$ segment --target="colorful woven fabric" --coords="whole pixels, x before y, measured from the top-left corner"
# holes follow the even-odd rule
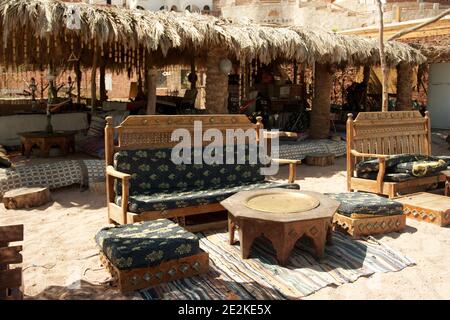
[[[236,296],[241,299],[299,299],[328,286],[337,286],[355,281],[360,277],[374,274],[398,271],[414,264],[411,260],[378,241],[353,240],[340,233],[333,233],[333,245],[326,245],[323,259],[319,262],[314,256],[312,248],[303,242],[298,242],[290,257],[287,267],[278,266],[271,244],[263,238],[259,238],[253,243],[250,259],[241,259],[239,245],[228,245],[228,233],[210,233],[200,235],[200,247],[210,254],[210,271],[205,274],[162,284],[140,291],[142,298],[150,300],[166,299],[164,300],[191,299],[197,300],[216,299],[226,300]]]
[[[163,262],[193,255],[199,252],[199,242],[197,237],[171,221],[166,219],[161,219],[157,220],[104,228],[99,231],[95,237],[96,243],[113,265],[122,270],[127,269],[142,268],[157,265]]]
[[[372,215],[376,216],[393,215],[399,215],[403,214],[403,204],[371,193],[353,192],[349,192],[347,193],[326,193],[327,196],[341,203],[338,209],[338,213],[348,216],[353,217],[353,215]]]

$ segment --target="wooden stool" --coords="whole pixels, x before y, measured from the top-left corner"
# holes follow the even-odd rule
[[[329,166],[333,165],[335,161],[335,157],[334,154],[328,153],[315,153],[311,154],[307,154],[306,157],[305,161],[307,165],[318,166]]]
[[[18,209],[25,208],[38,207],[47,203],[51,201],[51,197],[49,189],[45,187],[34,187],[32,188],[23,188],[11,190],[6,192],[3,197],[3,202],[6,209]]]
[[[403,204],[403,212],[408,218],[443,226],[450,224],[450,198],[445,196],[425,192],[417,193],[396,198],[395,201],[399,202]]]
[[[175,223],[166,219],[157,220],[140,223],[123,225],[105,228],[99,231],[95,238],[100,250],[101,263],[111,274],[121,292],[138,290],[162,283],[196,275],[207,272],[209,268],[209,255],[200,248],[198,238]]]

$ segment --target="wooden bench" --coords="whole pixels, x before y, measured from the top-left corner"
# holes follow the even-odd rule
[[[430,120],[427,112],[424,117],[417,111],[398,111],[394,112],[360,112],[354,121],[352,114],[348,114],[347,127],[347,185],[348,191],[358,190],[386,195],[392,198],[396,196],[398,192],[417,187],[435,184],[446,180],[445,176],[441,174],[434,176],[423,177],[401,182],[387,182],[383,181],[386,168],[385,162],[389,155],[400,154],[412,154],[431,155],[431,141]],[[379,171],[376,180],[355,177],[355,163],[371,158],[379,158]]]
[[[128,212],[129,186],[130,174],[120,172],[113,167],[113,158],[115,153],[124,150],[170,148],[178,144],[178,141],[171,141],[171,135],[174,130],[182,128],[188,130],[191,134],[191,138],[194,139],[194,121],[202,121],[202,133],[210,128],[220,130],[225,139],[227,129],[240,129],[244,130],[262,128],[261,118],[256,125],[251,123],[245,115],[178,115],[171,116],[159,115],[148,115],[146,116],[129,116],[117,127],[113,127],[111,117],[106,118],[107,124],[105,130],[105,153],[107,170],[106,171],[106,185],[109,222],[123,224],[163,218],[174,218],[183,225],[185,217],[199,214],[224,211],[219,202],[157,211],[147,211],[139,214]],[[289,183],[293,183],[295,179],[295,170],[300,161],[271,159],[280,163],[289,165]],[[196,228],[187,228],[194,232],[201,230],[226,226],[226,220],[219,223],[210,222]],[[122,201],[120,207],[115,201],[116,194],[114,188],[114,179],[119,179],[122,185],[121,192]],[[117,133],[117,143],[113,142],[115,133]],[[211,142],[203,142],[208,145]]]
[[[17,264],[22,263],[23,259],[21,253],[20,253],[23,249],[21,245],[17,245],[11,246],[9,243],[23,240],[23,235],[24,225],[13,225],[11,226],[0,226],[0,300],[23,300],[22,281],[22,268],[11,268],[9,264]]]

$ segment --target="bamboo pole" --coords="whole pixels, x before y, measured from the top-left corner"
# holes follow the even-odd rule
[[[382,109],[383,113],[388,111],[388,74],[389,70],[386,61],[386,57],[384,47],[384,35],[383,10],[381,0],[377,0],[379,17],[379,45],[380,59],[382,74]]]

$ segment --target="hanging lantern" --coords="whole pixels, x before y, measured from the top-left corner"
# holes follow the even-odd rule
[[[220,61],[219,67],[222,73],[226,74],[226,75],[230,74],[230,73],[232,69],[232,63],[229,59],[225,58]]]

